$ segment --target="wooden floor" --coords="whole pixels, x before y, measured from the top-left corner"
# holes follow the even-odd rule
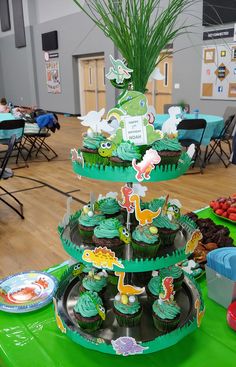
[[[29,270],[37,270],[52,266],[67,259],[68,255],[64,252],[57,234],[57,226],[65,212],[68,193],[80,201],[73,201],[73,211],[81,208],[84,202],[88,201],[90,189],[97,194],[112,191],[119,192],[121,184],[93,181],[84,178],[80,181],[72,171],[69,156],[71,148],[80,146],[82,130],[79,121],[72,117],[60,117],[61,129],[51,136],[49,141],[51,146],[55,148],[59,157],[47,163],[43,157],[29,163],[29,167],[15,170],[15,176],[11,179],[1,182],[2,186],[15,193],[16,197],[24,203],[25,220],[21,220],[13,211],[0,201],[0,277],[13,273]],[[210,200],[219,196],[227,196],[236,191],[236,166],[231,166],[226,170],[222,163],[216,162],[208,166],[203,174],[183,176],[176,180],[160,183],[151,183],[146,185],[149,189],[147,199],[169,193],[172,198],[177,198],[183,203],[183,212],[207,206]]]

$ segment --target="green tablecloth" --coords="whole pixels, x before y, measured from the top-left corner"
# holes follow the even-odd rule
[[[226,310],[214,302],[207,298],[206,279],[202,279],[201,285],[205,301],[206,309],[206,313],[202,323],[201,328],[188,336],[179,343],[172,347],[162,351],[153,354],[127,357],[113,356],[107,355],[86,349],[74,343],[63,334],[59,330],[56,325],[54,315],[53,306],[50,305],[40,310],[27,314],[11,314],[0,312],[0,367],[72,367],[77,366],[86,367],[109,367],[113,366],[132,367],[146,366],[153,367],[206,367],[210,366],[219,367],[233,367],[236,363],[236,333],[228,327],[226,320]],[[209,208],[197,214],[201,217],[209,217]],[[59,278],[65,269],[62,268],[51,273]],[[236,234],[235,232],[236,226],[230,226],[231,234],[236,242]],[[226,222],[217,218],[215,222],[225,224]]]

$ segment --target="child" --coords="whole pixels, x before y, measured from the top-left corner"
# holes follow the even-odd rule
[[[10,112],[10,108],[7,106],[7,102],[5,97],[3,97],[2,99],[1,97],[0,104],[0,113],[8,113]]]

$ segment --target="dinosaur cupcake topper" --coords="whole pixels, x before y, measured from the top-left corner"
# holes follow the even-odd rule
[[[121,84],[123,83],[126,78],[127,80],[131,78],[131,73],[134,71],[132,69],[128,68],[122,60],[118,59],[115,60],[112,56],[111,54],[110,56],[110,60],[112,64],[112,67],[109,68],[109,72],[106,75],[107,79],[111,80],[115,80],[117,84]]]

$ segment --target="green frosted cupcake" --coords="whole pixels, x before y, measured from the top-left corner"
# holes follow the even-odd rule
[[[103,320],[100,314],[101,309],[103,314],[105,314],[105,311],[103,307],[102,301],[96,292],[87,291],[89,292],[82,293],[79,297],[75,306],[73,310],[76,318],[80,327],[89,331],[94,331],[100,328]]]
[[[184,277],[184,273],[182,269],[179,267],[174,265],[167,268],[164,268],[159,271],[159,275],[162,279],[166,277],[172,277],[173,279],[173,283],[175,291],[176,291],[181,288]]]
[[[162,197],[154,199],[148,203],[148,209],[154,212],[158,210],[158,209],[163,207],[165,203],[166,199],[165,197]]]
[[[92,242],[92,237],[94,232],[94,228],[101,223],[101,221],[105,219],[105,216],[101,214],[96,214],[90,211],[90,212],[86,214],[82,212],[80,216],[78,221],[79,223],[79,229],[83,242],[87,244],[91,244]]]
[[[180,225],[176,223],[170,221],[168,217],[165,215],[161,215],[156,218],[154,218],[153,223],[158,229],[159,234],[161,239],[161,242],[163,246],[173,245],[176,235],[180,229]]]
[[[116,294],[114,302],[113,311],[116,317],[119,326],[124,327],[132,327],[138,325],[140,321],[142,313],[142,308],[136,296],[131,296]]]
[[[162,287],[162,280],[160,276],[154,276],[149,282],[146,287],[146,293],[148,297],[149,302],[153,303],[153,302],[159,298],[159,294],[161,293]]]
[[[82,280],[81,284],[79,289],[81,293],[88,291],[92,291],[102,294],[102,291],[104,291],[106,287],[107,283],[107,277],[105,273],[101,272],[97,273],[93,271],[90,271]]]
[[[86,135],[83,140],[83,147],[80,149],[83,154],[84,159],[85,163],[88,163],[92,165],[96,164],[100,164],[107,165],[108,163],[108,159],[106,158],[101,157],[98,152],[98,149],[100,145],[100,143],[106,140],[106,137],[101,134],[95,133],[94,133],[90,136]]]
[[[96,247],[97,246],[106,247],[111,250],[114,251],[117,257],[121,257],[121,256],[123,252],[124,243],[120,238],[120,228],[122,228],[122,225],[120,221],[116,218],[110,218],[102,221],[94,230],[93,241]]]
[[[111,197],[107,197],[96,202],[95,205],[95,210],[97,210],[101,212],[101,214],[105,215],[107,218],[112,217],[119,214],[121,209],[119,204],[117,200],[116,199]]]
[[[120,144],[113,152],[111,157],[110,158],[111,165],[116,166],[121,166],[126,167],[131,166],[131,163],[133,159],[139,160],[141,159],[141,155],[139,149],[140,148],[133,143],[129,141],[125,141]]]
[[[177,165],[181,154],[182,149],[180,144],[177,138],[170,138],[166,136],[162,139],[158,140],[153,143],[152,148],[153,149],[157,151],[161,158],[161,161],[159,165]]]
[[[132,234],[132,243],[133,253],[134,257],[141,258],[154,258],[158,255],[157,254],[160,244],[160,239],[157,230],[153,225],[147,225],[143,226],[139,225],[135,229]]]
[[[181,309],[180,308],[175,301],[169,302],[158,299],[153,304],[152,308],[153,312],[152,314],[155,327],[160,331],[164,332],[168,332],[176,328],[179,322],[180,318]]]

